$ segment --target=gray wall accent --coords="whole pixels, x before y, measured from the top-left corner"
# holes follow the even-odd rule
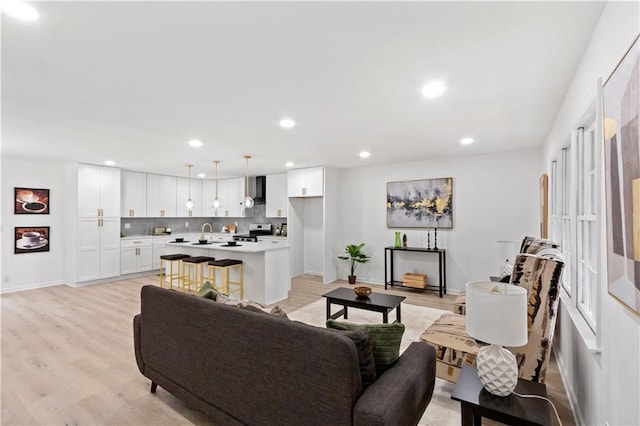
[[[160,217],[156,218],[131,218],[125,217],[121,219],[121,233],[125,236],[151,235],[154,227],[166,227],[171,228],[173,234],[186,233],[199,233],[204,223],[211,223],[214,232],[220,232],[223,226],[237,223],[238,229],[237,233],[243,234],[248,232],[249,224],[254,223],[272,223],[274,233],[277,226],[287,222],[287,218],[265,218],[265,211],[266,205],[260,204],[253,207],[253,217],[245,218],[225,218],[203,217],[167,218]],[[131,225],[131,229],[124,229],[127,223]],[[188,227],[184,226],[186,222],[190,223]]]

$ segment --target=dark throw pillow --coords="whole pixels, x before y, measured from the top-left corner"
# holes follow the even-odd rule
[[[374,382],[377,377],[375,360],[373,353],[372,344],[368,332],[362,329],[350,331],[336,330],[352,340],[356,346],[358,353],[358,357],[359,367],[363,388],[367,388],[370,384]]]
[[[405,328],[404,324],[399,323],[367,325],[342,322],[331,320],[326,321],[327,328],[342,330],[357,330],[361,329],[367,331],[372,345],[373,354],[376,366],[376,372],[378,377],[398,360],[401,341]]]

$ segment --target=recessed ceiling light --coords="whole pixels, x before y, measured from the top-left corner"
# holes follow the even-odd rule
[[[282,119],[279,123],[281,127],[286,128],[292,128],[295,126],[295,122],[291,119],[287,119]]]
[[[475,142],[473,138],[467,137],[464,138],[460,140],[460,144],[465,145],[469,145],[474,143]]]
[[[294,166],[294,163],[292,162],[288,162],[284,165],[287,167],[289,167],[289,168]]]
[[[198,176],[200,178],[204,178],[207,176],[203,173],[199,173]]]
[[[188,142],[190,146],[195,147],[201,147],[203,144],[200,140],[194,139]]]
[[[108,160],[104,161],[104,164],[108,166],[114,166],[115,164],[115,162],[111,160]]]
[[[422,87],[421,91],[424,96],[428,98],[435,98],[443,94],[446,88],[443,82],[438,80],[435,80],[427,84]]]
[[[1,10],[5,13],[13,17],[26,21],[36,21],[40,15],[35,8],[29,4],[22,1],[16,0],[4,0],[2,3]]]
[[[362,158],[369,158],[371,155],[371,153],[367,151],[363,151],[359,153],[359,156]]]

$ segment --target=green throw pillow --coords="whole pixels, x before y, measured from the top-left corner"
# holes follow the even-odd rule
[[[377,375],[379,376],[390,367],[398,360],[401,341],[405,328],[404,324],[399,323],[367,325],[349,323],[332,320],[326,321],[326,327],[331,329],[346,330],[354,330],[363,329],[367,331],[372,344],[373,354],[375,360]]]
[[[210,299],[215,301],[216,300],[219,293],[218,291],[214,289],[213,285],[208,281],[206,281],[200,288],[197,292],[198,296],[205,298]]]

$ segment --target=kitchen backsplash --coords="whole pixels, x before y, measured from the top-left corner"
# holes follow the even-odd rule
[[[238,228],[236,233],[243,234],[249,232],[249,224],[254,223],[271,223],[274,233],[279,224],[287,223],[287,218],[265,218],[265,204],[259,204],[253,207],[253,217],[247,218],[217,218],[207,217],[175,218],[133,218],[125,217],[121,219],[121,235],[125,236],[152,235],[154,227],[163,227],[172,229],[172,234],[189,233],[199,233],[204,223],[210,223],[213,227],[213,232],[221,232],[223,226],[237,223]],[[126,224],[130,224],[130,229],[125,229]],[[187,221],[189,226],[184,226]]]

